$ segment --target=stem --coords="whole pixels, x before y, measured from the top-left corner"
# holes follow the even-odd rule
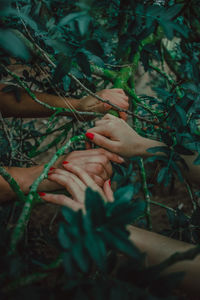
[[[161,203],[153,201],[154,200],[150,200],[150,203],[161,207],[165,209],[167,209],[173,211],[175,214],[176,212],[176,210]]]
[[[19,200],[25,202],[25,196],[20,187],[13,177],[7,172],[5,168],[1,167],[0,168],[0,175],[5,179],[17,196]]]
[[[185,180],[186,187],[192,203],[193,206],[193,210],[194,212],[197,208],[197,204],[195,200],[195,198],[191,187],[188,181]]]
[[[151,213],[150,207],[151,201],[150,195],[147,184],[146,179],[146,173],[144,165],[144,161],[143,158],[139,158],[139,164],[141,175],[143,187],[143,190],[146,202],[146,213],[147,223],[149,230],[152,230],[152,226]]]

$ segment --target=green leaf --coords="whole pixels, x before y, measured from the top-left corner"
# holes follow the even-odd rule
[[[104,51],[102,47],[98,41],[96,40],[87,40],[84,46],[85,46],[85,48],[93,53],[98,56],[100,56],[104,55]]]
[[[105,205],[104,201],[102,197],[98,192],[94,191],[90,188],[87,188],[86,193],[86,198],[85,202],[86,210],[87,215],[89,215],[92,221],[92,224],[95,226],[101,226],[105,221],[106,213],[105,209]]]
[[[12,56],[21,58],[27,61],[30,59],[30,54],[27,48],[23,42],[10,30],[1,30],[0,28],[0,47],[4,49],[4,50],[12,55]]]
[[[103,240],[98,234],[91,232],[89,232],[84,238],[84,245],[92,259],[96,262],[97,266],[101,269],[103,269],[106,258],[107,253],[105,244]]]
[[[193,163],[195,165],[199,165],[200,163],[200,154],[199,154]]]
[[[119,189],[114,193],[115,201],[117,201],[112,204],[115,204],[118,206],[121,203],[126,203],[130,202],[133,198],[134,192],[134,188],[133,184],[129,184],[131,185],[126,185],[126,186]]]
[[[66,75],[62,78],[63,82],[63,86],[65,91],[67,92],[69,89],[70,84],[71,82],[71,78],[68,76]]]
[[[177,105],[175,105],[175,108],[180,117],[181,121],[182,121],[182,125],[185,126],[187,125],[187,116],[185,111],[181,106]]]
[[[91,17],[88,15],[84,15],[82,16],[78,19],[78,23],[79,31],[81,35],[82,36],[83,36],[87,33],[89,25],[91,21]]]
[[[107,221],[110,226],[124,226],[128,224],[132,223],[140,217],[144,215],[146,204],[144,201],[138,201],[131,204],[129,204],[121,205],[112,210],[112,214],[109,220]]]
[[[78,52],[76,57],[77,59],[77,61],[79,65],[82,70],[87,76],[91,76],[91,73],[90,64],[88,60],[88,58],[86,54],[82,52]]]
[[[88,13],[85,11],[80,12],[72,13],[68,15],[61,19],[58,25],[61,26],[63,26],[77,19],[81,18],[81,17],[86,15]]]
[[[73,264],[73,260],[71,254],[71,252],[64,252],[63,254],[62,252],[63,264],[66,272],[71,278],[74,275],[75,271],[74,265]]]
[[[73,244],[73,248],[71,248],[72,255],[76,263],[82,272],[88,272],[89,266],[89,261],[87,256],[86,255],[86,251],[85,253],[83,246],[82,241],[83,240],[79,239],[74,243]]]
[[[166,154],[169,154],[170,150],[170,148],[161,146],[155,146],[157,147],[148,148],[146,151],[150,153],[153,153],[162,152]]]
[[[71,240],[69,236],[68,237],[68,232],[66,224],[62,223],[61,224],[58,231],[58,238],[61,245],[64,249],[69,249],[71,245]]]
[[[68,222],[70,225],[74,217],[75,213],[76,212],[71,209],[71,208],[64,206],[62,208],[62,214],[67,222]]]
[[[119,229],[120,228],[114,228],[110,229],[110,228],[107,230],[103,230],[102,233],[108,244],[109,245],[113,248],[126,254],[134,258],[138,259],[140,256],[140,252],[129,239],[127,235],[127,232]]]
[[[64,55],[60,55],[57,66],[54,72],[53,79],[52,78],[53,83],[59,83],[63,77],[68,74],[71,68],[71,58]]]
[[[163,167],[159,172],[158,174],[157,181],[159,183],[160,183],[164,180],[167,175],[168,177],[168,168],[167,167]]]

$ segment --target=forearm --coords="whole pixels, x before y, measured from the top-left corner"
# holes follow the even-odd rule
[[[40,165],[36,166],[27,168],[11,167],[5,167],[5,168],[9,174],[13,177],[20,187],[24,194],[28,194],[30,187],[34,181],[41,173],[43,171],[44,165]],[[1,189],[0,198],[0,203],[1,203],[15,199],[16,197],[15,193],[7,182],[7,181],[3,179],[4,178],[0,176],[0,191]],[[38,188],[38,191],[52,191],[60,188],[59,187],[58,185],[53,183],[46,179],[42,181]]]
[[[142,252],[146,252],[147,256],[147,262],[149,266],[161,263],[162,261],[166,259],[173,254],[177,252],[184,252],[195,246],[179,241],[151,232],[133,226],[129,226],[128,228],[130,232],[130,238],[135,244]],[[189,260],[176,263],[172,266],[167,268],[165,272],[179,272],[183,271],[186,272],[184,279],[182,283],[182,288],[189,291],[189,290],[195,293],[200,292],[199,278],[200,270],[200,256],[198,256],[193,260]]]
[[[5,117],[47,117],[53,114],[54,111],[43,106],[37,103],[31,98],[29,94],[22,90],[21,89],[20,102],[17,102],[13,92],[5,93],[1,90],[6,86],[2,84],[0,86],[0,110],[4,118]],[[67,108],[79,109],[80,100],[71,98],[67,98],[63,99],[55,95],[44,93],[34,92],[35,96],[41,101],[50,105],[54,107],[59,107],[69,109]],[[67,112],[63,115],[70,115],[72,114]]]

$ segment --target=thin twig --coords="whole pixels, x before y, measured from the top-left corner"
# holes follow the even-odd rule
[[[143,190],[146,202],[146,213],[147,223],[149,230],[152,230],[152,225],[151,214],[151,210],[150,206],[151,202],[150,194],[148,188],[146,178],[146,173],[144,165],[144,161],[143,158],[140,158],[139,160],[139,164],[141,175],[143,187]]]

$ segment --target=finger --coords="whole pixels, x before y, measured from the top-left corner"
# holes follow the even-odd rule
[[[75,175],[70,172],[69,171],[57,168],[53,170],[51,171],[53,172],[48,173],[48,179],[50,175],[54,175],[58,175],[59,177],[59,179],[57,179],[62,181],[64,185],[67,184],[67,181],[72,179],[72,181],[73,181],[81,187],[83,191],[85,188],[85,186],[83,182],[78,179]],[[51,180],[52,180],[52,176],[51,176]]]
[[[119,88],[114,88],[110,90],[117,92],[121,94],[126,95],[123,89]]]
[[[124,159],[120,156],[114,153],[102,148],[98,148],[98,149],[85,150],[84,152],[88,152],[88,155],[83,158],[84,162],[82,165],[85,165],[86,162],[90,163],[91,161],[91,159],[94,155],[95,157],[100,155],[102,156],[103,155],[107,157],[110,161],[118,163],[123,163],[124,161]],[[80,162],[81,164],[81,161]]]
[[[109,119],[103,119],[95,121],[95,127],[102,126],[107,127],[110,121]]]
[[[96,190],[100,192],[101,194],[102,192],[102,191],[99,187],[89,175],[84,170],[77,166],[70,164],[68,164],[67,167],[68,170],[80,178],[82,182],[84,182],[85,185],[93,189],[94,190]]]
[[[100,129],[96,127],[91,130],[94,132],[90,132],[92,135],[92,142],[99,146],[104,148],[112,152],[117,153],[117,149],[118,143],[117,141],[113,141],[106,137],[105,138],[106,134],[108,136],[111,134],[105,131],[107,130],[100,128],[102,129]],[[98,132],[100,133],[97,133]]]
[[[64,195],[55,194],[51,194],[49,193],[42,196],[41,194],[40,196],[41,198],[46,201],[49,202],[59,205],[64,206],[66,206],[76,211],[80,209],[83,209],[83,204],[80,203],[75,201],[68,197]]]
[[[100,120],[115,120],[119,118],[115,116],[110,114],[105,114],[107,115],[103,116],[104,117]]]
[[[104,193],[106,197],[109,202],[113,202],[114,200],[113,192],[111,188],[111,183],[110,179],[106,181],[105,182],[103,188]]]
[[[128,97],[126,95],[122,95],[118,93],[112,93],[112,95],[110,95],[105,99],[107,100],[113,104],[121,106],[119,105],[126,105],[127,107],[128,101]],[[107,104],[109,103],[104,103]]]
[[[88,162],[86,165],[85,163],[79,164],[79,167],[81,167],[88,172],[89,171],[92,173],[99,175],[105,180],[107,180],[112,174],[112,167],[109,159],[107,155],[106,154],[102,154],[99,152],[94,156],[88,157]],[[76,163],[75,165],[77,165]]]
[[[79,178],[72,174],[69,174],[71,175],[67,177],[60,174],[53,173],[48,176],[48,179],[56,182],[62,186],[64,186],[68,192],[72,195],[72,198],[79,202],[83,203],[84,201],[84,195],[86,187],[83,183]]]
[[[120,118],[122,118],[125,122],[127,119],[127,114],[123,112],[119,112],[119,114]]]
[[[102,188],[104,184],[105,181],[99,176],[95,174],[90,174],[89,172],[89,174],[91,177],[95,182],[98,186]]]

